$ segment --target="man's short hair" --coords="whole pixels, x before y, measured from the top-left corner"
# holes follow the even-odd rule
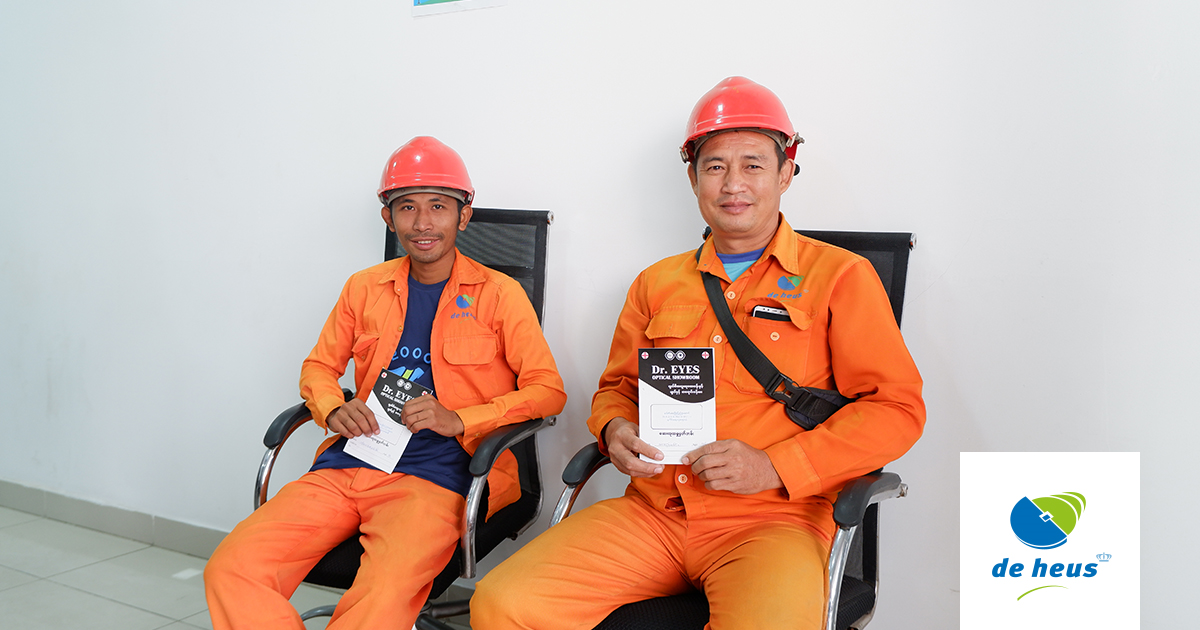
[[[697,141],[692,149],[694,157],[690,164],[693,168],[699,157],[701,148],[705,142],[718,134],[735,131],[749,131],[763,134],[772,139],[777,159],[778,170],[782,170],[787,160],[789,159],[784,149],[784,139],[781,133],[773,130],[754,128],[736,128],[732,129],[722,130],[708,134]]]
[[[454,189],[446,188],[403,188],[389,192],[387,206],[389,210],[392,210],[392,203],[397,199],[409,194],[423,193],[441,194],[453,198],[457,203],[457,210],[460,217],[462,210],[466,205],[463,192]]]

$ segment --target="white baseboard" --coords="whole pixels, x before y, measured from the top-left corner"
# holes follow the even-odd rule
[[[135,511],[103,505],[9,482],[0,480],[0,506],[142,542],[166,549],[207,559],[228,532],[189,524]]]

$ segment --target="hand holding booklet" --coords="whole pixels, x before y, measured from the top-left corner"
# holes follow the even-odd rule
[[[713,348],[644,348],[638,350],[639,366],[639,438],[663,452],[662,464],[681,464],[682,456],[703,445],[716,441],[715,386]],[[643,460],[653,462],[657,461],[642,455]]]
[[[343,452],[387,473],[393,472],[413,433],[401,421],[401,412],[405,404],[413,398],[430,393],[430,389],[405,379],[385,369],[376,381],[371,393],[367,398],[366,405],[373,413],[380,431],[378,435],[362,435],[348,439]]]

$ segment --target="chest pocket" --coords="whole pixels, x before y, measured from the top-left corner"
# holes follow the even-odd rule
[[[372,333],[363,333],[356,339],[352,349],[352,355],[357,365],[361,364],[365,367],[370,354],[378,343],[379,335]]]
[[[772,300],[752,300],[746,307],[743,329],[749,338],[783,374],[798,382],[802,382],[805,376],[813,325],[812,313]],[[762,392],[763,388],[738,360],[734,372],[734,385],[740,391],[746,393]],[[769,307],[774,311],[787,311],[787,317],[773,313],[760,313],[761,316],[753,316],[754,308],[759,305]]]
[[[658,339],[685,339],[691,336],[696,331],[708,305],[677,305],[665,307],[653,315],[646,329],[646,336],[655,342],[655,346],[659,346]]]
[[[496,336],[489,334],[448,338],[443,341],[443,356],[448,363],[454,365],[485,365],[491,363],[498,353],[499,343]]]

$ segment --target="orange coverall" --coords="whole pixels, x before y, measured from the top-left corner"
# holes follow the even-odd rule
[[[364,468],[316,470],[289,484],[241,524],[224,540],[206,566],[205,579],[214,628],[304,628],[288,600],[305,575],[324,553],[361,528],[366,553],[354,584],[340,601],[329,628],[411,627],[436,575],[448,561],[458,540],[464,497],[423,479],[401,473],[385,473],[364,464]],[[459,442],[471,454],[486,434],[503,425],[559,413],[566,402],[564,387],[527,295],[517,282],[456,252],[452,273],[441,296],[431,330],[431,364],[438,400],[461,417],[465,430]],[[358,272],[348,280],[301,372],[301,393],[319,426],[344,401],[338,380],[353,357],[358,398],[365,401],[378,374],[389,365],[404,328],[410,261],[405,256]],[[515,500],[520,494],[514,459],[506,452],[489,476],[489,514]]]
[[[587,424],[596,437],[613,417],[638,420],[638,347],[713,347],[716,376],[717,440],[736,438],[767,453],[785,488],[748,495],[708,490],[687,466],[669,466],[653,478],[633,478],[624,497],[602,502],[564,520],[517,553],[480,582],[472,607],[472,626],[480,630],[504,628],[591,628],[620,604],[702,587],[710,599],[712,628],[817,627],[823,619],[824,568],[834,528],[831,503],[845,481],[883,466],[905,453],[922,433],[925,415],[919,375],[894,320],[886,294],[869,261],[849,252],[796,234],[784,217],[760,259],[731,284],[710,240],[696,261],[694,251],[667,258],[646,269],[633,283],[617,324],[608,361]],[[855,400],[810,432],[798,427],[742,366],[712,312],[700,277],[703,270],[720,277],[730,309],[741,328],[781,372],[803,385],[837,390]],[[758,304],[787,310],[790,322],[749,316]]]

